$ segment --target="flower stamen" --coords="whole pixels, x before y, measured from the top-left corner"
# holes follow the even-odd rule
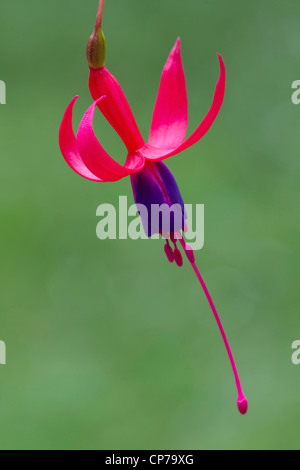
[[[174,245],[174,250],[172,250],[172,249],[167,238],[166,242],[167,240],[167,244],[165,247],[165,252],[167,249],[168,253],[171,249],[172,255],[172,263],[175,259],[175,261],[178,267],[182,267],[183,265],[183,259],[180,251],[177,245],[177,242],[178,234],[181,236],[181,233],[179,232],[177,233],[179,234],[170,233],[168,236],[171,240]]]
[[[172,263],[174,262],[175,258],[174,259],[174,254],[172,248],[169,243],[169,240],[166,240],[166,245],[165,243],[164,250],[166,255],[169,262]]]
[[[177,246],[176,241],[174,241],[174,258],[176,263],[178,267],[182,267],[183,265],[183,259],[180,251],[178,247]]]

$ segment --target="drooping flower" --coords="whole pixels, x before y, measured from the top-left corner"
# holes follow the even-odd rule
[[[226,76],[224,62],[219,54],[220,73],[211,107],[201,123],[190,137],[186,139],[188,120],[188,105],[185,76],[182,63],[180,39],[177,40],[164,67],[154,110],[148,143],[144,141],[127,100],[118,82],[105,66],[106,44],[101,24],[105,0],[100,0],[94,32],[89,39],[87,46],[87,59],[90,70],[89,87],[94,102],[85,113],[75,137],[72,124],[73,109],[77,96],[71,102],[65,112],[61,125],[59,135],[60,149],[66,161],[72,169],[84,178],[97,182],[115,182],[130,175],[135,202],[137,206],[143,204],[148,209],[146,218],[141,215],[144,228],[148,237],[158,232],[166,239],[165,252],[168,260],[182,266],[183,261],[178,245],[179,241],[204,291],[216,320],[226,347],[234,374],[238,392],[237,407],[242,414],[247,413],[248,403],[243,393],[234,359],[226,336],[215,306],[196,264],[193,251],[182,236],[187,227],[183,200],[174,177],[163,161],[172,156],[179,154],[199,141],[209,130],[218,114],[223,102]],[[96,137],[93,130],[93,119],[96,107],[98,108],[118,134],[126,146],[128,154],[125,164],[121,165],[106,152]],[[154,204],[159,206],[163,204],[170,208],[176,207],[177,211],[171,212],[169,227],[166,231],[161,219],[155,224],[151,217],[151,208]]]

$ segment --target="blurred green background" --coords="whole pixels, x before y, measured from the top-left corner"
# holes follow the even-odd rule
[[[181,270],[166,262],[161,241],[99,241],[96,237],[96,207],[102,203],[117,204],[119,195],[132,196],[129,178],[113,184],[94,184],[79,177],[67,167],[58,148],[58,129],[66,106],[75,94],[80,94],[74,117],[75,128],[90,103],[85,47],[94,24],[98,0],[22,1],[1,2],[0,79],[7,83],[7,104],[0,106],[1,168],[1,260],[0,339],[7,343],[7,366],[0,366],[0,449],[299,449],[300,389],[300,368],[291,363],[291,343],[300,337],[299,304],[299,130],[300,108],[291,103],[291,82],[300,79],[300,22],[298,1],[180,0],[107,0],[103,25],[107,40],[107,66],[123,86],[145,139],[148,131],[162,67],[177,37],[181,35],[189,98],[190,132],[204,116],[210,104],[218,74],[217,52],[222,53],[228,73],[226,97],[222,111],[210,132],[198,145],[168,160],[186,203],[205,203],[205,248],[195,256],[221,315],[233,349],[249,404],[249,415],[241,418],[235,407],[236,393],[230,365],[207,302],[187,262]],[[124,161],[126,153],[120,140],[98,113],[96,121],[97,134],[106,149]]]

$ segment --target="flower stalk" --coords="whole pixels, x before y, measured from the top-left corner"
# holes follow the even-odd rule
[[[102,22],[103,12],[104,8],[105,0],[99,0],[99,4],[97,14],[95,28],[95,32],[99,31],[100,30],[102,26]]]
[[[92,69],[99,69],[104,67],[106,56],[106,42],[104,34],[102,30],[102,19],[105,1],[106,0],[100,0],[99,3],[98,9],[95,26],[94,30],[88,41],[86,51],[86,55],[89,67]]]

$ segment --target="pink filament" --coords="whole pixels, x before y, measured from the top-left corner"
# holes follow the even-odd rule
[[[248,402],[243,392],[241,384],[236,366],[232,352],[223,327],[215,306],[209,292],[203,279],[196,265],[194,258],[190,256],[190,255],[186,249],[187,247],[182,237],[179,238],[181,244],[194,271],[203,289],[211,308],[220,331],[228,354],[234,375],[238,393],[237,405],[240,413],[243,415],[247,413],[248,406]]]

